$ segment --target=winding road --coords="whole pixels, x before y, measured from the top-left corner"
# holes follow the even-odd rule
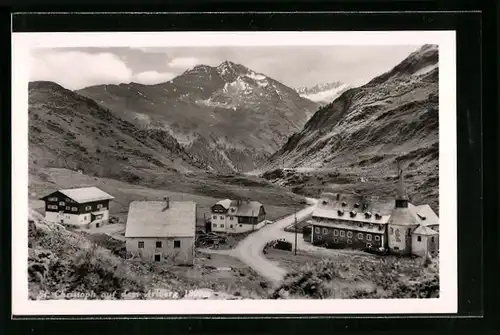
[[[295,213],[276,221],[272,224],[268,224],[259,230],[251,234],[237,244],[236,248],[229,250],[200,250],[200,251],[230,255],[240,260],[268,280],[274,283],[279,283],[286,274],[286,270],[280,267],[266,258],[263,253],[263,249],[267,242],[277,239],[284,238],[293,244],[294,242],[294,234],[286,232],[283,229],[294,223],[295,214],[299,222],[311,214],[316,206],[317,200],[312,198],[307,198],[309,206]],[[298,236],[298,241],[302,241],[302,236]]]

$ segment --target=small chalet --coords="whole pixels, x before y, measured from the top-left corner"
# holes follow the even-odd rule
[[[41,198],[45,203],[45,220],[73,226],[83,226],[89,228],[93,226],[97,226],[108,223],[109,217],[109,203],[114,197],[107,193],[96,187],[85,187],[83,188],[63,189],[54,192]]]
[[[215,232],[237,233],[241,233],[259,229],[265,225],[265,217],[266,213],[263,205],[259,201],[241,200],[237,200],[223,199],[211,207],[211,230]]]
[[[428,204],[416,206],[410,203],[405,192],[403,176],[403,171],[398,167],[399,180],[397,197],[393,201],[372,197],[371,198],[355,195],[325,193],[319,201],[312,217],[311,230],[311,240],[313,244],[334,248],[374,249],[383,250],[388,250],[393,253],[405,255],[413,254],[424,257],[437,254],[439,243],[439,218]]]
[[[133,201],[130,205],[127,219],[125,235],[127,252],[150,260],[159,261],[170,261],[177,264],[192,265],[194,257],[194,248],[196,217],[196,203],[191,201],[170,201],[168,197],[162,201]]]

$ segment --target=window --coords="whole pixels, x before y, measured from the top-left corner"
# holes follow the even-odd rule
[[[215,215],[214,214],[213,219],[217,219],[217,216]]]
[[[87,206],[86,205],[85,210],[91,210],[92,207],[91,206]]]
[[[224,216],[220,216],[220,219],[224,219]]]
[[[320,234],[320,228],[319,227],[315,227],[315,233]]]
[[[214,223],[213,226],[215,229],[217,226],[217,224]]]
[[[367,234],[366,237],[367,240],[370,241],[372,240],[372,238],[371,234]]]
[[[372,246],[372,244],[371,243],[367,243],[366,246],[367,248],[371,248]]]
[[[138,248],[144,248],[144,241],[139,241],[138,244]]]
[[[431,241],[434,242],[434,237],[431,237]]]
[[[71,210],[76,212],[78,209],[77,207],[72,207]]]
[[[375,241],[379,241],[380,240],[380,236],[376,235],[375,237]]]
[[[103,205],[101,204],[97,204],[97,208],[99,209],[103,207]]]
[[[220,227],[223,228],[224,228],[224,224],[220,224]]]
[[[345,236],[345,231],[340,231],[340,236],[343,237]]]
[[[394,232],[394,230],[391,226],[390,231],[391,236]]]
[[[233,228],[233,225],[231,223],[230,228]]]
[[[65,208],[66,210],[70,210],[70,206],[66,206]]]
[[[48,201],[57,201],[58,200],[57,197],[52,197],[48,198]]]
[[[351,239],[347,239],[347,243],[350,244],[352,244],[352,240]]]
[[[181,241],[179,240],[174,240],[174,248],[180,248],[181,246]]]
[[[161,261],[161,255],[159,254],[155,254],[154,256],[154,260],[157,261]]]
[[[160,241],[156,241],[156,248],[162,248],[162,242]]]
[[[394,247],[394,250],[397,250],[395,251],[399,250],[399,247]]]
[[[418,242],[421,242],[421,236],[418,236],[417,239]]]
[[[338,241],[338,238],[335,238],[333,239],[334,243],[338,243],[339,239]]]
[[[58,209],[58,206],[56,205],[48,205],[48,208],[51,209]]]
[[[230,216],[230,220],[233,220],[233,216]]]
[[[333,232],[334,236],[338,236],[339,234],[338,230],[336,229],[335,228]]]
[[[60,207],[61,206],[65,206],[65,202],[64,201],[60,201],[62,202],[59,202]]]
[[[363,238],[363,234],[362,233],[358,233],[357,235],[358,239],[362,240]]]
[[[241,223],[240,225],[239,223],[239,227],[242,227]]]
[[[323,228],[322,231],[323,234],[328,234],[328,229],[327,228]]]
[[[347,233],[347,237],[350,238],[352,238],[353,234],[351,231],[348,231]]]

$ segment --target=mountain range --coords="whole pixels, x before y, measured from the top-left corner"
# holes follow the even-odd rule
[[[300,96],[295,90],[267,76],[230,61],[225,61],[218,66],[198,65],[167,82],[154,85],[145,85],[134,83],[115,85],[101,85],[88,87],[75,92],[93,100],[102,106],[110,110],[115,116],[132,123],[144,130],[164,130],[178,142],[186,152],[195,157],[212,171],[221,172],[248,171],[257,167],[282,146],[290,135],[300,130],[318,107],[318,104]]]
[[[312,171],[344,169],[356,176],[362,175],[370,179],[388,180],[394,175],[396,158],[403,159],[409,172],[408,182],[416,194],[437,199],[438,181],[438,80],[439,74],[437,45],[425,45],[393,68],[360,87],[349,88],[338,81],[295,90],[264,74],[258,73],[242,65],[226,61],[217,66],[198,65],[166,83],[147,85],[135,83],[92,86],[73,92],[53,82],[32,82],[29,86],[29,140],[30,170],[40,166],[66,167],[74,170],[81,169],[92,174],[120,179],[134,178],[138,172],[151,174],[169,171],[182,173],[213,172],[220,174],[250,171],[262,172],[284,167]],[[340,95],[326,104],[309,100],[312,96],[327,95],[334,91]]]

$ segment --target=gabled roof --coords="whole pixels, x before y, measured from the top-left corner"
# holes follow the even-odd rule
[[[192,201],[170,201],[168,208],[166,201],[133,201],[130,205],[127,220],[125,237],[195,237],[196,215],[196,203]]]
[[[217,204],[218,204],[222,206],[226,209],[230,209],[229,208],[231,204],[231,200],[229,199],[226,199],[222,200],[216,203]]]
[[[411,204],[410,203],[408,207],[415,220],[421,225],[427,226],[432,225],[438,225],[439,223],[439,218],[429,205],[426,204],[424,205],[415,206]]]
[[[420,226],[416,228],[413,232],[413,234],[426,235],[435,235],[439,234],[439,233],[432,229],[428,227],[421,225]]]
[[[243,200],[238,204],[237,200],[224,199],[216,203],[222,206],[229,211],[229,214],[237,216],[256,217],[260,214],[260,209],[263,205],[257,201],[251,201]]]
[[[55,193],[59,192],[78,203],[84,203],[103,200],[110,200],[115,198],[107,193],[96,187],[82,187],[84,188],[63,189],[52,193],[42,198],[44,200],[51,196]]]

